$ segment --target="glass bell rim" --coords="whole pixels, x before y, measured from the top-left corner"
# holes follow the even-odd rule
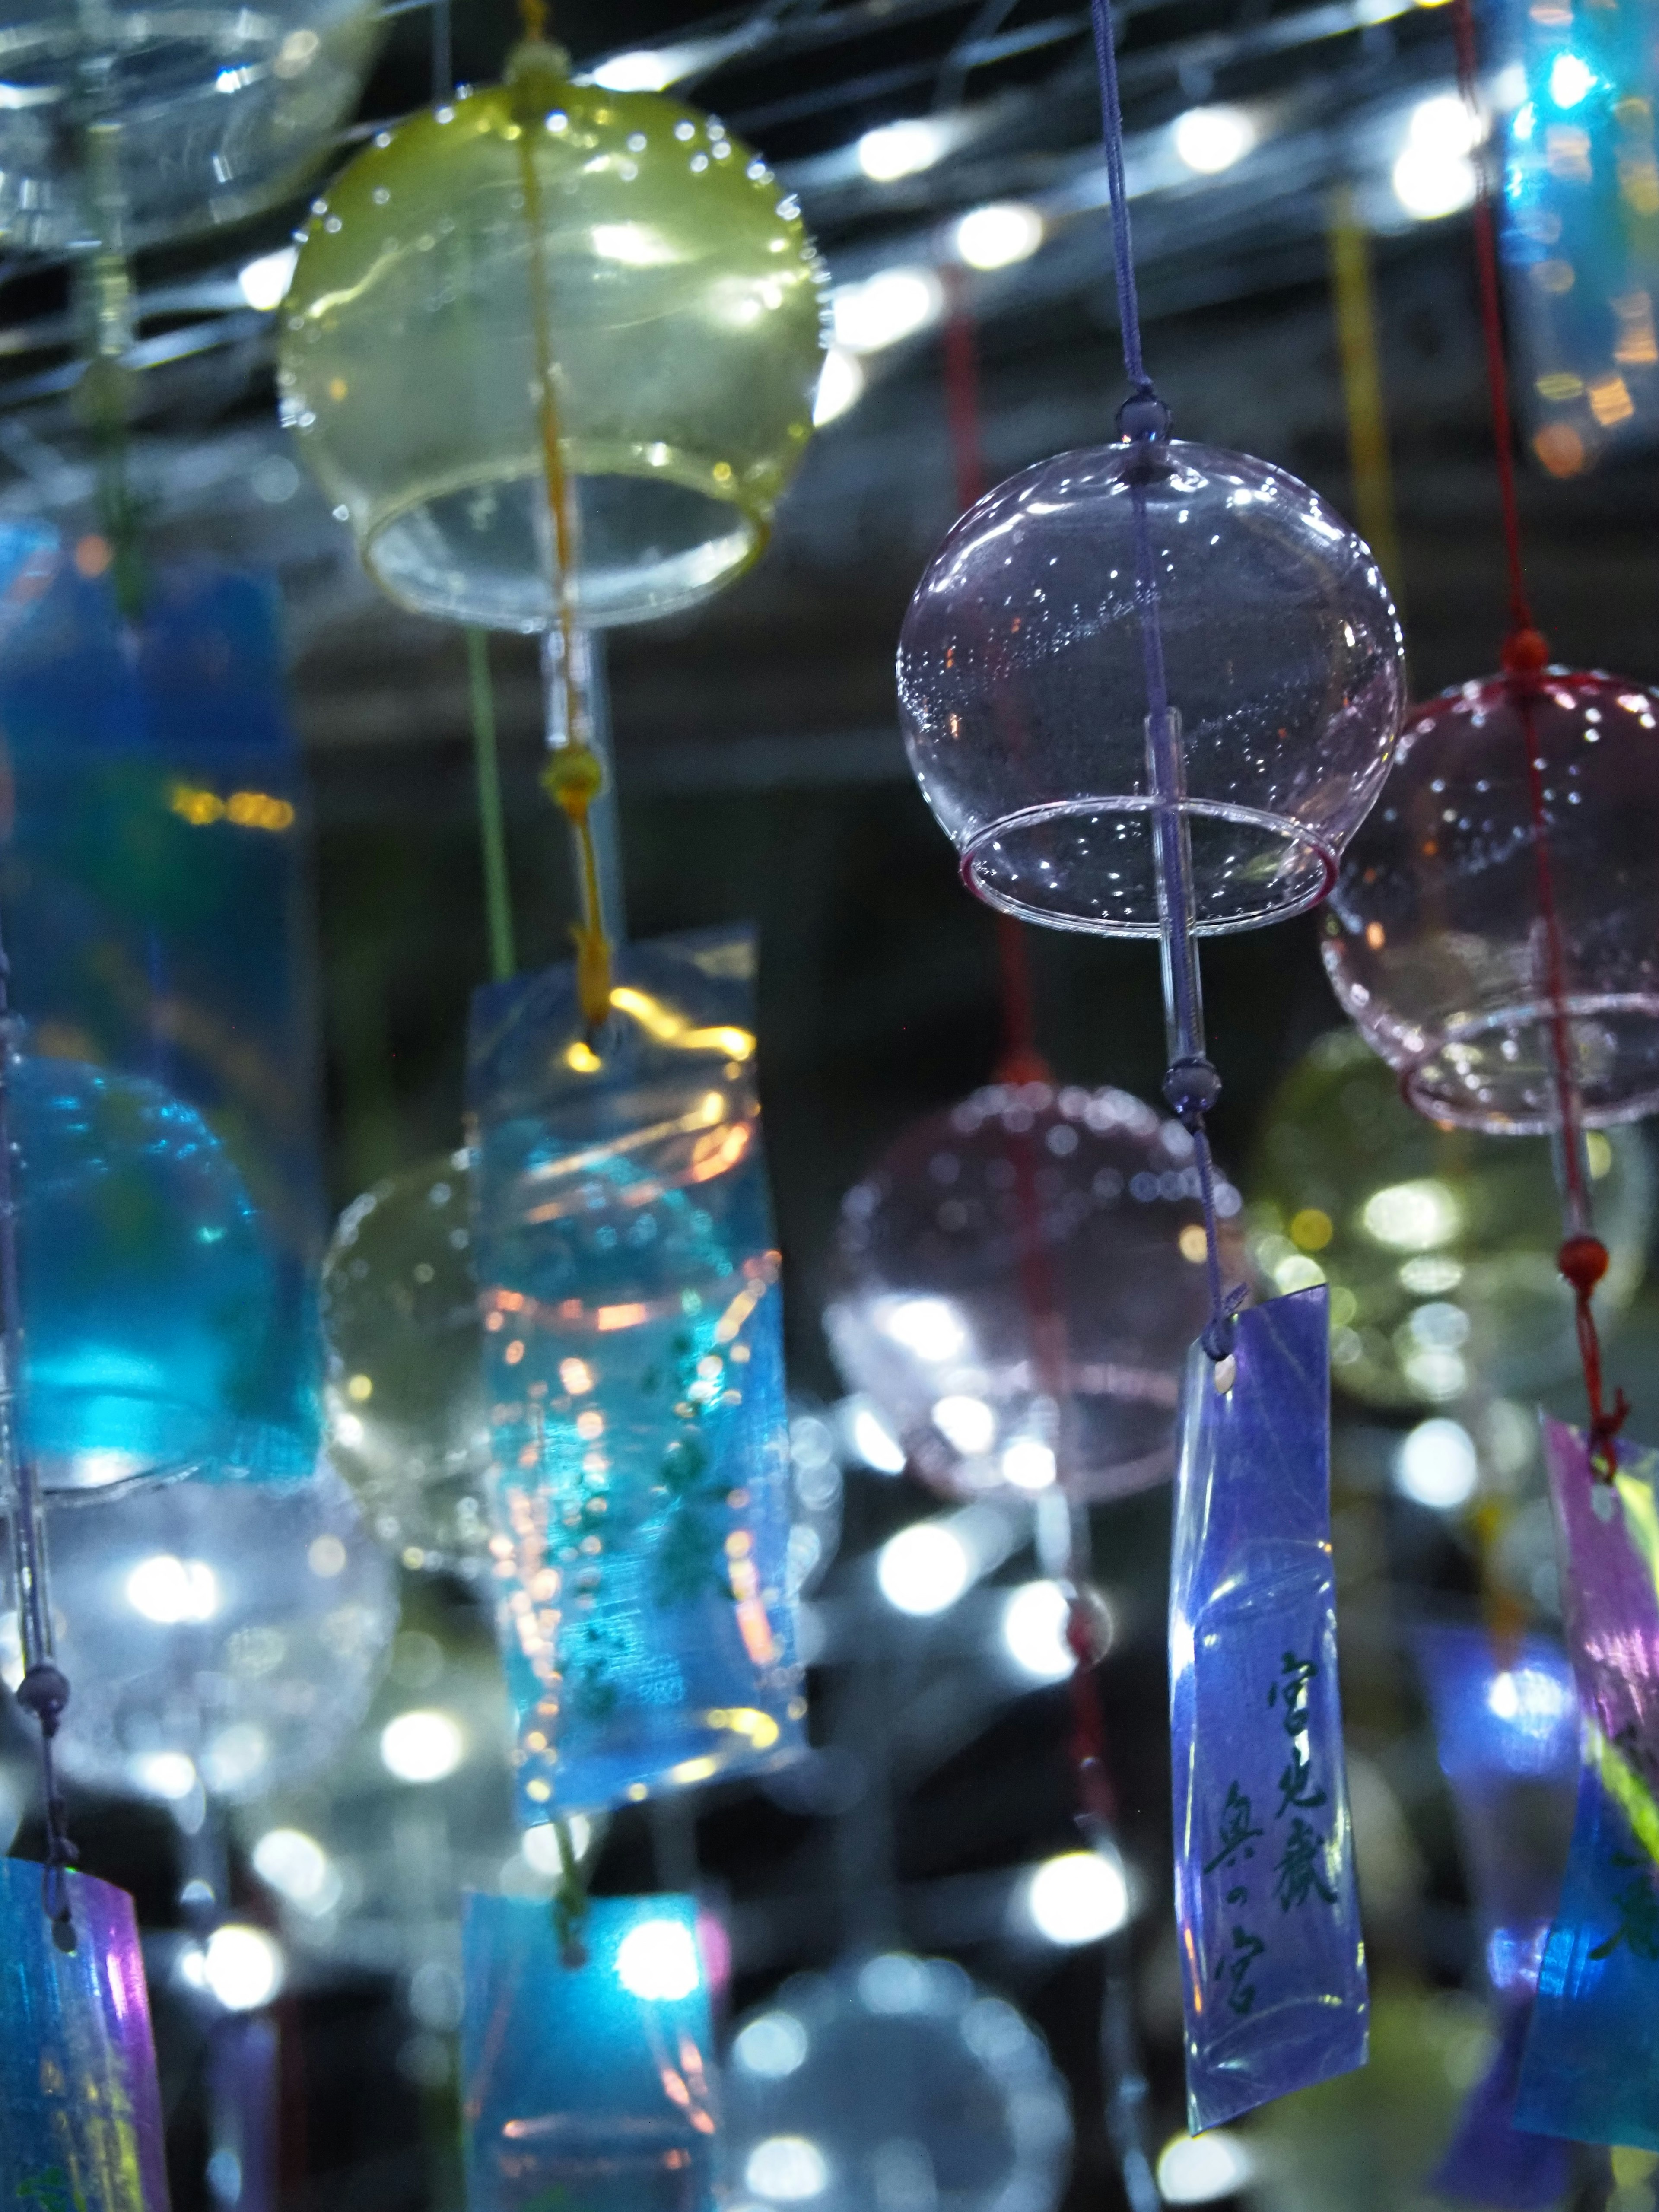
[[[747,538],[741,557],[673,597],[641,605],[627,596],[600,608],[584,607],[579,563],[573,610],[580,626],[592,630],[628,626],[684,613],[733,584],[759,561],[770,543],[773,512],[781,485],[769,497],[747,495],[735,473],[729,485],[714,477],[714,463],[698,471],[669,459],[652,463],[645,448],[569,439],[560,441],[570,479],[610,476],[652,483],[670,483],[702,495],[734,512]],[[377,502],[349,500],[351,528],[364,565],[380,592],[410,612],[518,635],[539,635],[555,627],[558,612],[549,589],[546,610],[532,619],[501,621],[499,607],[479,605],[473,611],[450,600],[441,610],[384,574],[375,550],[388,531],[439,499],[543,479],[544,464],[538,453],[527,451],[520,462],[488,469],[460,469],[436,477],[402,499]],[[596,457],[602,465],[585,465]]]
[[[1429,1118],[1462,1128],[1496,1136],[1552,1135],[1559,1129],[1559,1115],[1550,1112],[1510,1112],[1492,1103],[1480,1106],[1434,1087],[1431,1070],[1449,1049],[1506,1030],[1544,1027],[1559,1014],[1574,1020],[1610,1015],[1636,1015],[1659,1027],[1659,995],[1645,992],[1572,993],[1559,1002],[1540,997],[1513,1002],[1500,1008],[1455,1021],[1435,1031],[1421,1049],[1406,1056],[1382,1055],[1397,1070],[1405,1103]],[[1638,1089],[1625,1086],[1606,1099],[1580,1099],[1580,1121],[1585,1129],[1613,1127],[1638,1121],[1659,1110],[1659,1079]]]
[[[1159,803],[1150,794],[1085,794],[1004,812],[958,840],[959,873],[965,887],[987,905],[1033,924],[1077,933],[1123,939],[1158,939],[1164,930],[1162,917],[1153,909],[1142,921],[1109,921],[1061,908],[1047,908],[993,887],[981,871],[985,849],[1007,833],[1077,817],[1109,813],[1152,815]],[[1231,802],[1189,796],[1170,803],[1181,817],[1219,821],[1272,833],[1290,851],[1319,860],[1322,877],[1311,890],[1258,905],[1247,913],[1219,918],[1206,914],[1202,897],[1195,902],[1193,933],[1200,937],[1231,936],[1290,920],[1322,904],[1338,881],[1341,849],[1294,817]]]

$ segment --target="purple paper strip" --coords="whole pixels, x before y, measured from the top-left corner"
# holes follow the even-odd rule
[[[78,1945],[72,1954],[57,1950],[41,1900],[42,1869],[33,1862],[0,1859],[0,2202],[21,2212],[167,2212],[161,2117],[147,1993],[132,1900],[123,1892],[82,1875],[66,1876]]]
[[[1182,1959],[1189,2124],[1194,2134],[1276,2096],[1363,2064],[1367,2048],[1368,1995],[1354,1881],[1339,1700],[1328,1491],[1328,1327],[1327,1291],[1321,1286],[1273,1300],[1239,1316],[1235,1335],[1236,1380],[1223,1395],[1211,1359],[1194,1346],[1183,1388],[1170,1620],[1176,1914]]]
[[[1582,2141],[1659,2148],[1659,1512],[1654,1491],[1659,1454],[1620,1440],[1611,1483],[1592,1476],[1586,1438],[1566,1425],[1547,1419],[1544,1439],[1563,1568],[1564,1609],[1583,1727],[1583,1754],[1576,1826],[1559,1906],[1546,1947],[1516,2103],[1518,2125]]]

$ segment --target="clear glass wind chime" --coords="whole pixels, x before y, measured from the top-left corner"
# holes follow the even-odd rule
[[[1346,844],[1381,787],[1399,725],[1404,659],[1396,614],[1370,551],[1308,488],[1261,461],[1170,439],[1170,417],[1142,361],[1109,8],[1094,0],[1117,288],[1128,382],[1116,443],[1040,463],[992,490],[957,523],[922,578],[904,623],[897,671],[907,745],[922,793],[957,847],[968,886],[1004,910],[1054,927],[1160,941],[1170,1055],[1164,1095],[1191,1139],[1205,1220],[1210,1320],[1189,1361],[1182,1402],[1170,1626],[1177,1914],[1182,1942],[1189,2114],[1195,2130],[1364,2060],[1367,2005],[1340,1741],[1328,1523],[1328,1331],[1322,1286],[1245,1312],[1224,1284],[1206,1121],[1221,1087],[1206,1049],[1196,941],[1303,912],[1330,890]]]

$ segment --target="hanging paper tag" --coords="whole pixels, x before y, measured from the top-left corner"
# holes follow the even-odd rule
[[[716,2126],[710,2004],[697,1942],[694,1899],[670,1895],[591,1900],[580,1926],[586,1963],[566,1965],[546,1900],[468,1893],[464,1899],[463,2094],[468,2212],[531,2212],[531,2208],[580,2207],[582,2212],[702,2212],[712,2204]]]
[[[1544,1952],[1532,2029],[1522,2067],[1516,2118],[1523,2128],[1574,2139],[1659,2149],[1659,1509],[1654,1491],[1659,1454],[1621,1441],[1616,1447],[1617,1471],[1610,1484],[1592,1476],[1586,1437],[1565,1424],[1547,1419],[1544,1439],[1561,1558],[1564,1611],[1583,1723],[1583,1755],[1576,1823],[1559,1905]]]
[[[1514,2212],[1534,2212],[1560,2199],[1570,2179],[1569,2155],[1559,2140],[1517,2129],[1514,2117],[1516,2090],[1544,1944],[1559,1890],[1578,1765],[1577,1705],[1571,1674],[1560,1652],[1535,1637],[1501,1651],[1483,1629],[1434,1626],[1419,1630],[1415,1641],[1434,1718],[1438,1758],[1454,1798],[1484,1968],[1498,2010],[1498,2046],[1487,2073],[1470,2092],[1452,2139],[1429,2185],[1440,2196]]]
[[[19,2212],[167,2212],[161,2116],[146,1987],[132,1900],[126,1893],[88,1876],[65,1876],[77,1943],[72,1954],[57,1949],[42,1904],[42,1869],[33,1862],[0,1859],[0,2202]]]
[[[1194,2134],[1277,2096],[1364,2063],[1369,2004],[1354,1881],[1339,1700],[1329,1516],[1328,1292],[1322,1285],[1246,1310],[1236,1324],[1232,1387],[1218,1391],[1214,1364],[1199,1346],[1190,1354],[1182,1394],[1170,1624],[1176,1911],[1183,1965],[1189,2124]]]
[[[557,1809],[601,1807],[794,1756],[805,1711],[787,1592],[790,1481],[778,1268],[762,1152],[752,1023],[753,946],[747,933],[723,930],[618,951],[609,1021],[592,1036],[585,1030],[569,965],[477,994],[469,1088],[477,1122],[476,1244],[493,1449],[494,1571],[502,1650],[518,1717],[520,1816],[533,1826]]]

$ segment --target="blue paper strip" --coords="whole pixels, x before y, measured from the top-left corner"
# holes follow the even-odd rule
[[[42,1905],[42,1869],[33,1862],[0,1859],[0,2203],[19,2212],[167,2212],[161,2117],[146,1988],[131,1898],[86,1875],[66,1875],[78,1948],[68,1954],[56,1948]]]
[[[1194,1346],[1183,1386],[1170,1621],[1176,1911],[1182,1962],[1189,2125],[1194,2134],[1285,2093],[1363,2064],[1367,2050],[1368,2000],[1342,1751],[1328,1503],[1328,1323],[1323,1285],[1273,1300],[1240,1316],[1235,1336],[1236,1379],[1224,1395],[1210,1358]]]
[[[550,1906],[540,1899],[467,1894],[464,1900],[463,2087],[468,2212],[543,2212],[580,2206],[581,2212],[702,2212],[713,2204],[716,2120],[711,2013],[691,1898],[668,1895],[592,1900],[581,1926],[586,1961],[577,1967],[563,1963]]]
[[[1439,2196],[1509,2212],[1536,2212],[1562,2197],[1571,2177],[1571,2155],[1559,2139],[1522,2130],[1515,2124],[1516,2092],[1543,1948],[1558,1899],[1578,1765],[1577,1702],[1571,1676],[1561,1652],[1535,1637],[1501,1650],[1483,1628],[1437,1626],[1420,1629],[1415,1641],[1432,1709],[1439,1759],[1454,1798],[1484,1968],[1497,2009],[1499,2045],[1486,2075],[1470,2090],[1452,2140],[1430,2183]]]
[[[779,1281],[753,1069],[752,944],[730,929],[618,951],[611,1020],[590,1044],[568,965],[476,996],[470,1089],[477,1123],[475,1241],[492,1437],[492,1568],[504,1662],[517,1711],[520,1812],[527,1823],[780,1763],[799,1751],[804,1708],[788,1597],[790,1481]]]

